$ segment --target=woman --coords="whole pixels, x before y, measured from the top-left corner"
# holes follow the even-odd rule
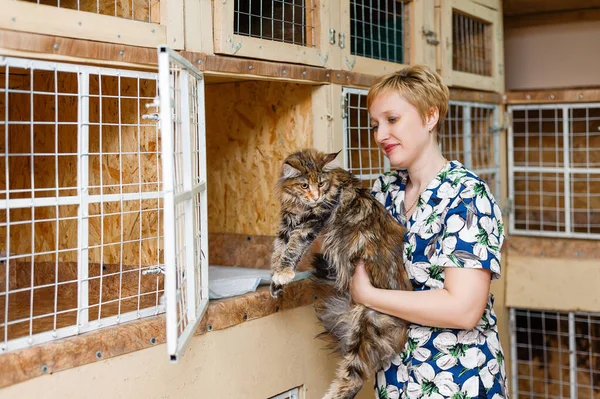
[[[492,297],[489,293],[491,280],[500,278],[500,251],[504,235],[500,210],[486,184],[457,161],[448,162],[441,153],[437,140],[437,132],[448,110],[449,92],[438,74],[423,66],[413,66],[382,78],[368,91],[367,104],[375,140],[397,171],[384,174],[374,183],[373,194],[408,231],[405,237],[404,264],[414,286],[412,292],[378,289],[372,286],[363,264],[358,264],[353,278],[351,290],[354,301],[376,310],[410,321],[409,338],[404,350],[389,367],[379,372],[376,378],[376,397],[381,398],[467,398],[474,397],[499,399],[507,396],[504,358],[498,335]]]

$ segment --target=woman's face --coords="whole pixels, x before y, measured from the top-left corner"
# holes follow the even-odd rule
[[[403,168],[409,168],[419,156],[423,155],[435,139],[435,135],[429,132],[435,124],[429,117],[425,124],[417,109],[402,96],[396,92],[389,90],[375,97],[369,109],[371,124],[375,140],[379,147],[389,159],[392,166]]]

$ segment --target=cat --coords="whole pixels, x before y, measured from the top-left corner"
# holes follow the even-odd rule
[[[406,231],[351,173],[332,164],[338,153],[325,154],[314,149],[304,149],[291,154],[285,159],[277,186],[281,207],[281,223],[271,259],[271,296],[278,297],[283,291],[283,286],[294,278],[296,266],[311,243],[322,233],[322,254],[316,254],[313,260],[315,280],[332,287],[334,294],[321,300],[316,306],[317,317],[325,328],[325,334],[342,356],[334,380],[324,398],[331,399],[354,398],[363,385],[365,380],[381,369],[403,350],[406,340],[408,323],[401,319],[378,312],[353,302],[350,293],[350,283],[357,261],[362,259],[375,287],[389,289],[413,290],[403,263],[403,244]]]

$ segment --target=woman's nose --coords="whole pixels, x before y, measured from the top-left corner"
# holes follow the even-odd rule
[[[386,128],[380,125],[377,129],[375,133],[375,141],[380,143],[384,142],[388,139],[389,135]]]

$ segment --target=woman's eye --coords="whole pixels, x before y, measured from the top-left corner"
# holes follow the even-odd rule
[[[393,123],[397,121],[397,118],[395,117],[392,117],[388,118],[388,122],[390,123]]]
[[[378,127],[376,124],[375,126],[371,126],[371,130],[372,132],[376,132]]]
[[[323,187],[325,184],[325,182],[321,181],[323,182],[319,182],[318,185],[319,187]]]
[[[301,186],[302,189],[308,189],[309,185],[305,183],[304,182]]]

